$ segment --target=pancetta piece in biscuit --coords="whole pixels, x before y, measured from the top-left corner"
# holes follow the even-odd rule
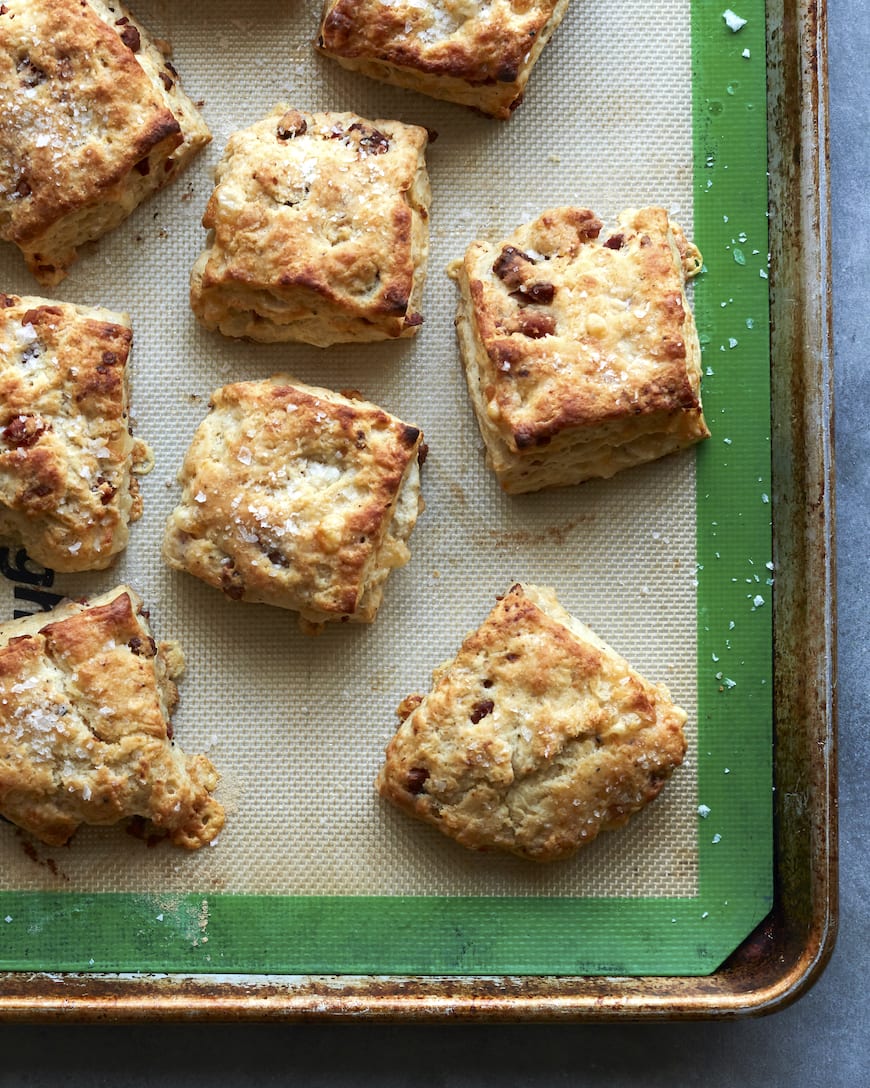
[[[425,696],[411,695],[398,707],[402,723],[390,744],[376,785],[383,797],[471,849],[507,851],[538,862],[564,858],[593,841],[600,831],[617,828],[656,797],[685,754],[685,712],[673,703],[666,688],[646,681],[587,627],[561,608],[552,590],[515,584],[478,629],[466,638],[455,658],[434,670],[432,690]]]

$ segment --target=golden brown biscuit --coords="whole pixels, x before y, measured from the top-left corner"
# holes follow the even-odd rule
[[[98,238],[122,222],[146,197],[171,180],[211,138],[206,125],[182,89],[174,67],[144,27],[117,0],[4,0],[0,7],[0,236],[18,245],[33,275],[44,285],[54,285],[64,278],[82,243]]]
[[[661,207],[622,212],[616,229],[602,236],[602,223],[588,210],[568,207],[550,210],[500,243],[475,242],[449,270],[462,291],[455,324],[469,389],[487,451],[487,460],[506,492],[517,493],[576,483],[592,477],[609,477],[626,467],[654,459],[708,437],[700,399],[700,347],[684,284],[701,269],[701,256]]]
[[[130,434],[127,361],[133,335],[127,314],[35,298],[0,294],[0,538],[21,543],[34,560],[58,572],[104,569],[128,543],[129,523],[138,519],[142,509],[135,472],[147,471],[151,450]]]
[[[0,814],[52,846],[66,843],[81,824],[110,825],[129,817],[143,817],[178,846],[196,850],[214,839],[224,824],[224,810],[211,795],[219,779],[210,761],[203,755],[187,757],[172,742],[171,713],[177,702],[176,680],[183,668],[183,656],[175,643],[154,643],[138,596],[124,585],[87,604],[63,604],[53,611],[0,625]]]
[[[507,119],[521,102],[533,66],[567,10],[568,0],[493,0],[485,4],[461,0],[325,0],[317,47],[347,68],[399,86],[472,107],[498,118]]]
[[[306,631],[332,620],[371,622],[376,616],[390,569],[405,565],[411,555],[406,544],[420,511],[419,468],[423,448],[421,432],[367,402],[303,384],[281,374],[269,380],[228,385],[213,393],[210,413],[197,430],[179,476],[183,497],[168,521],[163,554],[170,567],[185,571],[222,590],[230,599],[261,602],[299,611]]]
[[[480,627],[467,637],[455,658],[435,670],[430,694],[409,696],[398,709],[402,724],[389,746],[376,786],[385,798],[473,850],[500,849],[537,861],[562,859],[593,840],[601,830],[617,829],[655,797],[685,754],[684,711],[673,704],[665,687],[647,682],[597,636],[560,606],[552,590],[515,584]]]
[[[264,342],[301,341],[319,346],[348,341],[372,341],[413,335],[422,322],[421,305],[428,250],[428,209],[431,197],[424,156],[428,140],[426,129],[385,120],[367,121],[348,113],[305,113],[278,105],[266,118],[232,136],[216,172],[216,185],[202,220],[212,233],[191,274],[191,307],[207,328]]]

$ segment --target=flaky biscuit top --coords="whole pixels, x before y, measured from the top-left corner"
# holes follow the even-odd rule
[[[419,511],[417,463],[422,436],[418,428],[407,425],[371,403],[277,376],[268,381],[225,385],[211,396],[211,411],[196,432],[180,474],[183,496],[168,522],[164,554],[171,566],[191,572],[235,599],[264,602],[297,610],[313,622],[344,617],[372,620],[381,594],[368,606],[368,590],[409,557],[405,542]]]
[[[172,742],[171,713],[178,699],[175,681],[183,669],[183,658],[175,643],[155,642],[142,611],[141,600],[124,585],[87,605],[65,604],[48,614],[0,625],[0,813],[51,846],[66,843],[81,824],[110,825],[134,815],[147,820],[175,844],[193,850],[213,840],[224,824],[223,808],[211,797],[218,776],[206,756],[185,756]]]
[[[465,639],[457,655],[434,671],[430,693],[408,697],[398,709],[403,721],[390,745],[377,785],[385,797],[473,850],[502,849],[538,861],[559,859],[592,842],[601,830],[619,827],[656,796],[685,753],[685,712],[673,703],[666,688],[646,681],[585,625],[571,617],[558,603],[552,590],[516,584],[497,604],[483,624]]]
[[[203,217],[203,226],[212,231],[195,294],[206,296],[211,289],[224,289],[232,307],[250,305],[264,318],[286,326],[311,314],[312,295],[322,298],[340,313],[360,319],[393,321],[392,336],[419,323],[420,315],[409,312],[409,304],[417,295],[428,249],[427,234],[417,225],[427,219],[428,188],[422,156],[429,138],[425,129],[388,120],[365,121],[349,113],[308,114],[279,105],[263,120],[231,136],[216,172],[216,185]],[[424,179],[425,193],[417,194],[418,179]],[[238,303],[231,300],[234,288],[241,294]],[[250,293],[262,287],[263,292],[250,301]]]
[[[488,423],[514,452],[550,443],[564,433],[639,415],[669,414],[700,407],[700,359],[694,322],[685,294],[686,279],[700,268],[700,256],[660,207],[623,212],[615,230],[602,234],[603,224],[590,210],[558,207],[545,213],[501,243],[473,242],[463,261],[452,269],[470,295],[476,339],[481,348],[478,379]]]
[[[0,294],[0,537],[24,543],[35,560],[60,571],[103,569],[127,543],[127,525],[142,513],[135,471],[146,469],[151,459],[148,447],[130,434],[127,367],[132,335],[128,316],[97,308],[77,306],[38,298]]]

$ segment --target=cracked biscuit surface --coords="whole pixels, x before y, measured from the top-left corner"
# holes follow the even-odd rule
[[[95,307],[76,306],[40,298],[0,294],[0,539],[23,545],[33,560],[61,572],[104,569],[127,544],[130,523],[140,518],[142,507],[135,472],[148,471],[151,450],[130,434],[128,362],[132,333],[128,316]]]
[[[217,390],[211,397],[211,411],[196,432],[179,475],[184,494],[167,523],[163,554],[171,568],[186,571],[224,592],[230,599],[266,603],[300,612],[304,629],[314,633],[325,621],[374,621],[390,570],[404,565],[410,557],[407,543],[421,508],[419,465],[423,455],[422,433],[371,403],[279,375],[265,381],[232,384]]]
[[[115,0],[6,0],[0,6],[0,216],[0,237],[17,245],[35,277],[43,285],[54,285],[66,276],[78,247],[116,227],[148,196],[174,178],[211,138],[205,123],[181,86],[177,71],[168,59],[169,44],[154,40],[129,11]]]
[[[666,687],[649,683],[588,628],[561,608],[552,589],[514,584],[480,627],[466,638],[455,658],[436,668],[430,694],[409,696],[398,708],[402,723],[390,744],[376,786],[383,797],[472,850],[503,850],[538,862],[564,858],[593,841],[600,831],[618,828],[658,795],[670,774],[684,759],[686,713],[672,702]]]
[[[81,824],[109,826],[129,817],[141,817],[177,846],[194,850],[214,840],[224,824],[224,810],[212,796],[219,777],[205,755],[185,756],[172,742],[171,714],[178,699],[175,681],[183,669],[183,658],[177,644],[153,640],[139,597],[124,585],[87,604],[64,603],[55,610],[0,625],[0,814],[49,845],[64,845]]]
[[[516,493],[610,477],[622,469],[663,456],[709,437],[701,406],[700,344],[684,287],[701,268],[701,256],[662,207],[624,211],[610,232],[589,209],[565,207],[550,210],[500,243],[474,242],[449,271],[461,289],[456,328],[470,395],[487,451],[487,461],[506,491]]]
[[[568,0],[489,0],[485,4],[472,0],[326,0],[317,44],[319,49],[347,68],[383,81],[471,107],[501,119],[508,119],[521,101],[532,70],[549,38],[558,26],[568,6]]]
[[[306,113],[280,105],[261,121],[232,135],[216,172],[216,185],[201,222],[211,234],[191,273],[191,306],[198,319],[208,328],[230,336],[265,342],[300,341],[318,346],[341,342],[373,341],[414,335],[422,322],[422,297],[429,243],[428,212],[431,196],[424,156],[428,140],[426,129],[389,120],[369,121],[350,113]]]

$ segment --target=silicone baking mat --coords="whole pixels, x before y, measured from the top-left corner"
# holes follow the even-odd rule
[[[507,124],[345,72],[312,49],[320,4],[139,2],[138,18],[175,47],[174,62],[213,130],[214,142],[187,174],[84,254],[52,297],[129,311],[134,324],[133,416],[157,456],[128,552],[111,572],[67,577],[39,570],[12,547],[1,551],[0,615],[34,611],[58,595],[94,594],[126,580],[144,596],[157,636],[179,638],[188,661],[175,735],[186,752],[207,751],[221,773],[228,823],[216,846],[192,855],[135,841],[119,829],[82,829],[62,851],[35,844],[8,825],[0,829],[0,967],[7,969],[398,973],[704,973],[712,970],[766,912],[770,902],[771,611],[764,16],[762,0],[746,0],[734,15],[712,1],[574,2],[534,72],[525,102]],[[590,206],[608,223],[624,207],[663,203],[698,243],[707,261],[694,293],[704,355],[704,406],[713,437],[701,448],[581,487],[513,498],[502,495],[484,464],[479,435],[467,398],[452,326],[456,291],[443,270],[476,236],[501,237],[548,207],[566,203]],[[690,715],[688,757],[654,805],[568,862],[547,866],[469,852],[380,803],[372,786],[402,696],[428,688],[429,673],[487,613],[495,596],[517,580],[554,586],[563,602],[651,679],[664,681]],[[412,562],[391,576],[380,615],[372,627],[336,625],[314,640],[299,633],[294,614],[232,601],[160,562],[161,528],[179,493],[174,476],[215,386],[280,371],[335,388],[353,387],[424,431],[430,448],[423,483],[427,507],[411,539]],[[414,341],[327,349],[232,342],[198,328],[187,306],[188,272],[205,239],[199,221],[226,138],[277,102],[422,123],[439,134],[428,155],[433,191],[431,252],[422,332]],[[3,291],[40,295],[15,251],[5,247],[0,258]]]

